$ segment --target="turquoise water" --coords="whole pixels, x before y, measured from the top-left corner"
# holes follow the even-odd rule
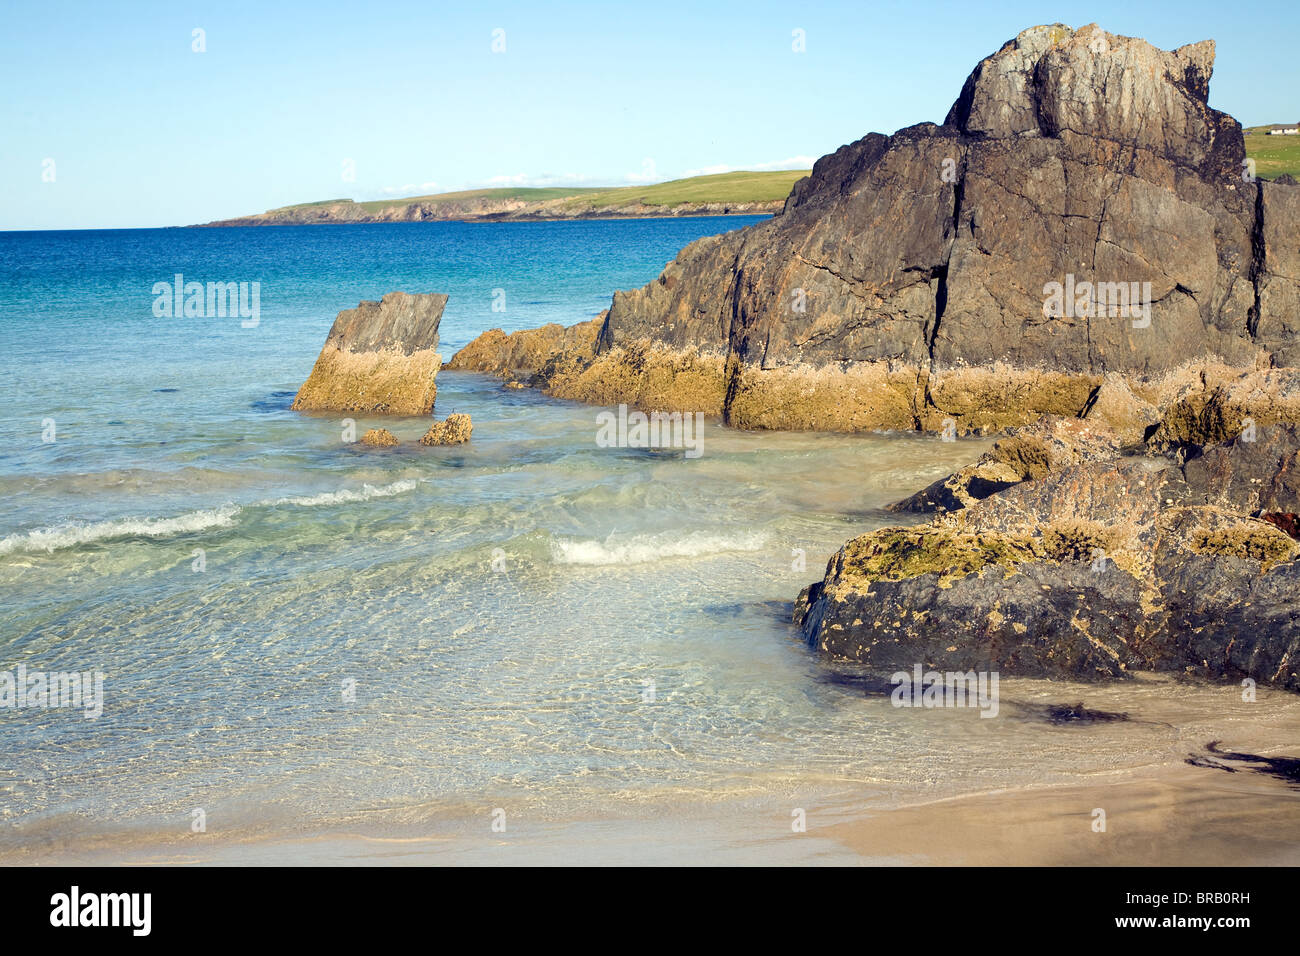
[[[0,709],[0,853],[22,859],[86,841],[129,846],[189,839],[193,810],[205,811],[208,838],[256,839],[335,832],[425,833],[505,807],[515,820],[568,821],[671,812],[699,821],[727,806],[792,806],[847,793],[864,805],[1079,777],[1171,761],[1248,712],[1215,689],[1156,682],[1097,690],[1004,680],[1003,716],[892,709],[813,657],[789,624],[790,602],[846,538],[893,519],[878,509],[974,458],[985,445],[920,437],[744,433],[706,424],[702,456],[598,447],[596,409],[505,388],[482,375],[441,373],[436,413],[470,412],[475,436],[466,447],[369,449],[345,442],[340,418],[289,411],[337,310],[394,289],[451,293],[442,335],[446,356],[481,330],[585,320],[607,305],[611,292],[649,282],[685,242],[747,220],[695,219],[541,224],[417,224],[257,229],[0,234],[6,374],[0,417],[0,669],[103,671],[104,713],[92,721],[73,709]],[[261,281],[261,323],[245,330],[236,319],[155,319],[151,286],[178,272],[201,281]],[[1082,729],[1045,727],[1016,706],[1074,695],[1143,719]],[[1281,726],[1295,726],[1292,698],[1258,704]],[[383,420],[402,439],[418,438],[427,421]],[[492,312],[494,288],[506,289],[506,312]],[[744,842],[741,810],[727,818]]]

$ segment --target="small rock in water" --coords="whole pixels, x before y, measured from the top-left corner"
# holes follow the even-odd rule
[[[436,376],[442,361],[437,351],[439,326],[447,300],[445,293],[411,294],[390,291],[379,301],[362,301],[357,308],[339,312],[310,375],[294,399],[291,409],[348,411],[388,415],[427,415],[433,411],[436,393]]]
[[[443,422],[434,422],[424,436],[420,439],[420,443],[427,446],[460,444],[470,440],[472,429],[472,423],[469,415],[462,413],[453,413]]]
[[[365,445],[372,446],[395,446],[400,444],[399,439],[386,429],[382,428],[378,428],[369,430],[362,435],[360,442]]]

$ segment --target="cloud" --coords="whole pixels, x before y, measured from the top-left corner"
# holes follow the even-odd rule
[[[473,184],[468,184],[461,188],[500,187],[511,186],[520,187],[545,187],[592,184],[598,182],[592,177],[572,172],[560,173],[497,175]]]
[[[656,170],[656,165],[653,158],[648,157],[643,160],[641,171],[625,175],[625,181],[629,183],[639,184],[652,183],[661,180]]]
[[[811,156],[796,156],[778,161],[748,164],[738,166],[719,164],[685,171],[682,177],[688,177],[717,174],[736,171],[767,171],[808,169],[812,167],[816,158]]]

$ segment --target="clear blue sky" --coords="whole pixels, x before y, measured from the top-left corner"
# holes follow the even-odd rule
[[[1060,21],[1077,27],[1089,22],[1169,48],[1210,37],[1219,44],[1210,102],[1248,124],[1300,121],[1299,8],[1292,2],[1231,2],[951,3],[599,3],[286,2],[126,3],[5,0],[0,27],[0,229],[77,228],[179,225],[257,212],[274,206],[333,197],[367,199],[506,183],[604,185],[667,179],[718,168],[796,167],[864,134],[942,118],[974,64],[1027,26]],[[205,30],[206,53],[192,52],[194,28]],[[492,53],[493,30],[505,30],[505,52]],[[792,52],[794,29],[806,34],[806,53]],[[54,159],[54,182],[42,182],[45,159]],[[343,181],[343,161],[354,163],[355,181]]]

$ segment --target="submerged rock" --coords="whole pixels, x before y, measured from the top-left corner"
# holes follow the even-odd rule
[[[439,326],[448,296],[436,293],[412,295],[393,291],[378,301],[362,301],[356,309],[340,311],[309,377],[298,393],[291,407],[296,410],[323,410],[395,415],[427,415],[433,410],[436,394],[436,376],[442,361],[437,351]]]
[[[380,428],[367,430],[360,439],[361,444],[371,446],[396,446],[400,444],[400,440],[386,429]]]
[[[463,443],[470,440],[472,429],[471,417],[467,414],[459,413],[453,413],[444,421],[433,423],[425,434],[420,440],[420,444],[428,446],[437,445],[451,445]]]

